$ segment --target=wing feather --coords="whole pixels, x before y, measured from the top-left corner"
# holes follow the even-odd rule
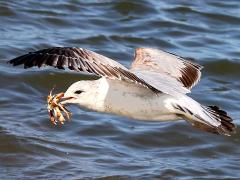
[[[181,82],[180,82],[168,75],[154,72],[147,71],[141,70],[139,71],[135,70],[134,73],[135,74],[140,78],[147,82],[164,93],[167,94],[175,96],[180,96],[183,94],[189,93],[191,91],[186,88],[182,86]]]
[[[162,92],[144,81],[143,79],[139,78],[122,65],[119,63],[109,58],[86,49],[71,47],[54,47],[50,48],[41,50],[33,52],[20,56],[9,61],[9,63],[15,66],[23,64],[25,68],[30,68],[34,66],[38,66],[39,68],[46,65],[55,67],[61,69],[69,68],[70,69],[78,72],[82,71],[97,75],[98,77],[104,76],[112,79],[128,81],[128,82],[140,84],[148,88],[157,93]]]
[[[155,76],[152,76],[152,78],[161,78],[163,74],[167,76],[171,77],[171,81],[174,82],[174,79],[177,85],[179,85],[179,89],[183,87],[189,90],[200,80],[201,74],[200,70],[202,69],[202,66],[187,60],[179,56],[160,50],[149,48],[138,48],[135,52],[135,57],[131,67],[131,71],[136,72],[144,71],[145,76],[149,76],[147,74],[147,72],[151,72],[149,74],[154,73]],[[180,82],[180,84],[178,83],[176,82]],[[190,91],[186,91],[184,92],[188,92]],[[144,80],[144,77],[140,77],[143,78]]]

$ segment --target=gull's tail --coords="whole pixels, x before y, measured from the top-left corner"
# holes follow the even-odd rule
[[[213,133],[218,134],[229,136],[233,133],[235,133],[236,127],[231,117],[229,117],[227,113],[216,106],[204,106],[191,99],[190,103],[189,101],[185,101],[184,105],[174,104],[173,105],[173,106],[178,112],[181,111],[180,116],[187,120],[194,127],[201,130]],[[190,99],[189,97],[188,100]]]

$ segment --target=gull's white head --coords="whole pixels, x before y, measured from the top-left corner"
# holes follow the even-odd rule
[[[97,96],[99,84],[99,80],[81,80],[83,81],[79,81],[71,85],[64,94],[63,101],[60,103],[65,104],[77,104],[81,106],[86,107],[92,106],[92,102],[93,103],[96,96]],[[64,100],[65,99],[67,100]]]

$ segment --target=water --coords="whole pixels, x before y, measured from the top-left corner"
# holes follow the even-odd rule
[[[218,1],[146,1],[75,1],[71,0],[65,1],[60,0],[52,1],[9,1],[0,1],[0,94],[0,179],[127,179],[240,179],[240,135],[239,130],[231,137],[224,137],[201,132],[193,129],[184,121],[174,122],[140,122],[121,117],[82,110],[74,106],[69,107],[74,114],[71,122],[67,123],[63,126],[54,126],[50,124],[46,108],[46,97],[53,84],[57,85],[56,92],[65,91],[69,85],[80,78],[78,74],[48,68],[44,70],[33,69],[25,70],[20,67],[12,67],[6,63],[9,59],[27,52],[53,46],[75,46],[93,50],[117,60],[126,66],[130,65],[135,48],[144,46],[160,48],[187,57],[195,58],[196,62],[204,66],[202,79],[199,85],[193,89],[191,96],[204,104],[215,104],[228,111],[238,125],[240,118],[240,69],[240,40],[240,5],[238,0]]]

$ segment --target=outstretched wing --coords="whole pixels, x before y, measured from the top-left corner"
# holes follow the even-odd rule
[[[202,66],[184,59],[181,57],[167,52],[155,49],[149,48],[138,48],[135,52],[135,57],[131,67],[131,71],[135,73],[144,80],[156,88],[164,92],[173,90],[171,88],[175,89],[182,93],[190,92],[191,88],[200,80],[201,74],[200,70],[202,69]],[[163,90],[165,84],[166,84],[165,89],[167,90]]]
[[[41,67],[46,65],[55,67],[61,69],[70,68],[68,69],[72,70],[79,72],[86,72],[94,74],[98,76],[104,76],[113,79],[117,79],[140,84],[156,92],[160,92],[160,91],[144,81],[131,72],[121,64],[111,59],[86,49],[71,47],[54,47],[52,48],[44,49],[39,51],[33,52],[20,56],[9,61],[9,63],[15,66],[23,64],[25,68],[30,68],[34,66]]]

